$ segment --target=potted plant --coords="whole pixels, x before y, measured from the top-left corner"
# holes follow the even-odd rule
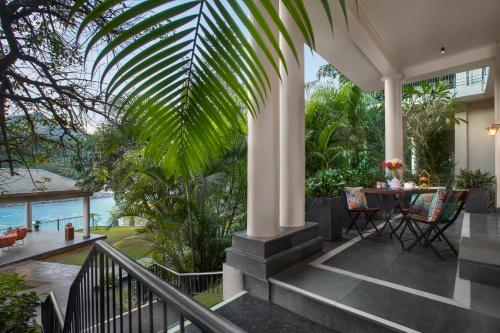
[[[474,171],[471,170],[461,169],[456,177],[456,186],[459,188],[468,189],[469,191],[468,197],[465,205],[465,209],[467,212],[478,213],[488,213],[493,204],[495,195],[494,193],[495,177],[488,172],[483,172],[479,169]]]
[[[313,176],[306,180],[306,221],[315,222],[319,224],[320,235],[327,241],[331,241],[342,238],[342,217],[347,215],[344,202],[345,198],[343,194],[346,186],[344,178],[340,170],[332,169],[324,169],[319,171]]]

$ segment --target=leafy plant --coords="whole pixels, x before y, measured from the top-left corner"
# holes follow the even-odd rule
[[[16,273],[5,273],[0,275],[0,332],[11,333],[20,333],[39,332],[34,322],[36,314],[36,308],[39,304],[39,296],[34,292],[22,292],[29,288],[23,277]]]
[[[106,95],[111,105],[118,105],[138,136],[145,145],[145,154],[157,161],[162,161],[170,175],[186,175],[203,170],[216,155],[220,155],[223,144],[221,137],[230,132],[235,119],[244,117],[248,111],[254,116],[258,115],[260,105],[265,101],[270,87],[269,75],[280,75],[277,59],[281,60],[286,70],[287,66],[278,39],[271,29],[277,27],[293,54],[297,58],[295,47],[272,1],[266,0],[223,1],[219,0],[165,1],[136,1],[119,0],[105,2],[90,12],[81,25],[80,32],[84,31],[90,23],[115,6],[126,5],[127,9],[92,35],[87,45],[87,56],[110,32],[120,31],[117,37],[106,43],[95,59],[94,70],[112,55],[103,68],[101,79],[104,83],[109,75],[109,84],[106,88]],[[281,2],[297,25],[307,44],[314,48],[315,42],[311,24],[303,0],[285,0]],[[329,2],[324,0],[321,3],[331,24],[332,20]],[[346,0],[338,0],[344,16],[347,20]],[[244,29],[255,42],[255,47],[247,40]],[[270,69],[264,69],[263,60],[268,61]],[[77,0],[75,7],[81,6],[85,0]],[[112,69],[119,64],[118,70]]]
[[[459,173],[456,177],[456,186],[459,188],[469,189],[472,188],[480,188],[487,189],[491,190],[495,185],[495,177],[488,172],[483,172],[479,169],[475,170],[460,169]]]
[[[452,181],[454,173],[454,126],[465,120],[456,117],[458,113],[463,111],[463,104],[456,102],[453,95],[449,89],[449,83],[437,81],[434,83],[422,82],[417,86],[408,86],[404,88],[403,112],[406,154],[404,158],[408,161],[412,159],[412,154],[417,163],[415,167],[418,175],[420,170],[426,170],[432,175],[433,185],[449,185]]]
[[[346,187],[346,183],[343,175],[340,170],[334,169],[320,169],[314,176],[307,179],[306,182],[306,195],[309,197],[334,197],[339,195],[344,192]]]

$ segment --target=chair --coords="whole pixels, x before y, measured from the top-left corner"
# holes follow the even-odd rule
[[[12,229],[8,232],[9,236],[11,234],[16,235],[16,240],[20,245],[23,244],[24,244],[24,239],[26,236],[28,232],[28,229],[26,228],[14,228],[16,229]]]
[[[432,244],[436,240],[444,240],[451,251],[457,256],[458,252],[445,235],[444,232],[452,225],[453,225],[460,214],[466,202],[468,191],[438,191],[434,196],[432,203],[427,214],[409,214],[407,217],[409,222],[414,224],[415,228],[410,229],[415,234],[416,238],[412,244],[406,249],[410,251],[418,244],[431,248],[432,250],[440,260],[444,260],[440,253]]]
[[[361,191],[362,187],[348,187],[345,192],[347,201],[348,214],[351,220],[351,222],[346,231],[347,234],[351,229],[354,226],[361,238],[364,238],[363,234],[367,226],[371,224],[378,234],[379,231],[373,220],[374,217],[377,212],[380,211],[380,208],[372,208],[368,207],[368,206],[365,194]],[[358,220],[363,213],[366,220],[365,224],[360,229],[357,223]]]
[[[0,236],[0,247],[2,250],[3,253],[4,251],[4,249],[7,248],[7,251],[10,251],[10,247],[14,245],[17,239],[17,235],[15,234],[7,234],[9,235]]]

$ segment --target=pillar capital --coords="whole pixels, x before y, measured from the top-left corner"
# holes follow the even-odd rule
[[[382,76],[381,81],[384,82],[388,80],[395,79],[399,79],[400,81],[403,77],[403,75],[399,74],[390,74],[392,75],[388,75]]]

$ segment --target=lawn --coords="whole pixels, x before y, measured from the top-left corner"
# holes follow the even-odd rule
[[[148,256],[151,246],[149,242],[139,239],[125,239],[132,236],[139,235],[139,230],[143,227],[135,226],[122,226],[118,227],[112,227],[108,229],[107,227],[91,227],[91,233],[96,234],[103,234],[107,236],[105,241],[133,259],[137,260]],[[90,250],[91,246],[87,246],[70,251],[57,255],[42,259],[45,261],[82,266],[82,265]]]

